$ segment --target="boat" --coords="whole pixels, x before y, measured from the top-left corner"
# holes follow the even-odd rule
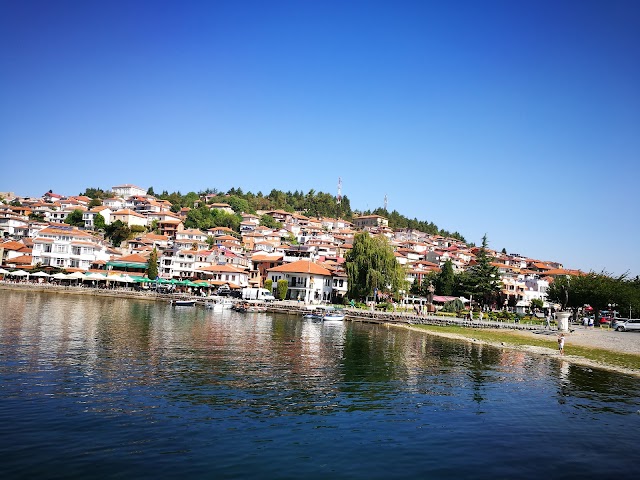
[[[307,319],[329,321],[340,321],[344,320],[345,316],[342,310],[334,309],[336,308],[332,306],[328,306],[320,305],[322,306],[317,306],[311,311],[303,315],[303,318]]]
[[[318,310],[314,310],[310,312],[303,315],[303,318],[307,319],[318,320],[322,320],[324,316],[324,311]]]
[[[340,310],[332,310],[334,311],[330,311],[325,314],[322,320],[325,321],[343,321],[345,318],[345,313]]]
[[[208,302],[204,304],[205,308],[205,309],[214,311],[215,312],[222,312],[224,308],[222,304],[221,303],[213,302]]]
[[[228,309],[232,309],[235,303],[234,302],[234,301],[229,298],[224,298],[220,300],[216,303],[222,305],[222,309],[226,310]]]
[[[233,310],[243,313],[248,313],[265,312],[267,311],[267,307],[263,305],[253,304],[247,302],[243,302],[235,305]]]
[[[195,300],[179,299],[174,299],[170,300],[171,305],[176,306],[194,306],[195,304]]]

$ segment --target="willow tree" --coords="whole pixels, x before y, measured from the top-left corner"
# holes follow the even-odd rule
[[[346,255],[346,269],[348,277],[348,296],[353,299],[364,299],[378,293],[391,293],[396,297],[400,290],[406,289],[407,285],[405,269],[397,261],[392,248],[385,237],[381,236],[371,237],[367,231],[359,234],[355,235],[352,249]]]

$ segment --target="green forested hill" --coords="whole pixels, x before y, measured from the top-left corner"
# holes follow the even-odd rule
[[[333,194],[311,190],[306,194],[298,190],[284,192],[274,189],[268,194],[245,192],[240,188],[232,188],[226,192],[208,189],[198,193],[190,192],[183,195],[179,192],[168,193],[166,190],[157,195],[150,186],[148,193],[171,203],[175,212],[184,207],[192,208],[185,223],[186,227],[205,229],[217,226],[226,226],[239,232],[240,212],[253,213],[264,210],[282,210],[290,212],[299,212],[306,216],[340,218],[350,221],[357,215],[377,214],[388,218],[390,229],[413,229],[427,233],[453,237],[465,241],[464,237],[456,231],[452,233],[438,228],[434,223],[406,217],[395,210],[390,212],[380,208],[370,211],[362,211],[352,210],[348,196],[343,196],[340,205]],[[223,212],[209,209],[203,203],[204,195],[213,195],[208,198],[208,203],[228,203],[236,214],[230,215]],[[88,189],[84,193],[93,199],[97,189]],[[105,192],[100,190],[99,198],[104,198]]]

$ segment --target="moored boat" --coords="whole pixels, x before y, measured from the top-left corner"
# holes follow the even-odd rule
[[[246,302],[236,304],[233,308],[236,311],[243,313],[248,313],[265,312],[267,311],[267,307],[263,305],[254,304]]]
[[[345,318],[345,314],[340,310],[334,310],[326,313],[323,318],[323,321],[343,321]]]
[[[174,299],[170,300],[171,305],[176,306],[194,306],[195,304],[195,300],[181,299]]]

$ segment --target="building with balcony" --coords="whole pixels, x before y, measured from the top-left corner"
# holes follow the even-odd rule
[[[44,266],[50,266],[64,269],[73,268],[88,270],[92,264],[98,261],[108,261],[110,256],[105,245],[101,244],[91,235],[74,227],[66,226],[51,225],[39,231],[33,241],[32,260],[32,265],[40,264]]]

